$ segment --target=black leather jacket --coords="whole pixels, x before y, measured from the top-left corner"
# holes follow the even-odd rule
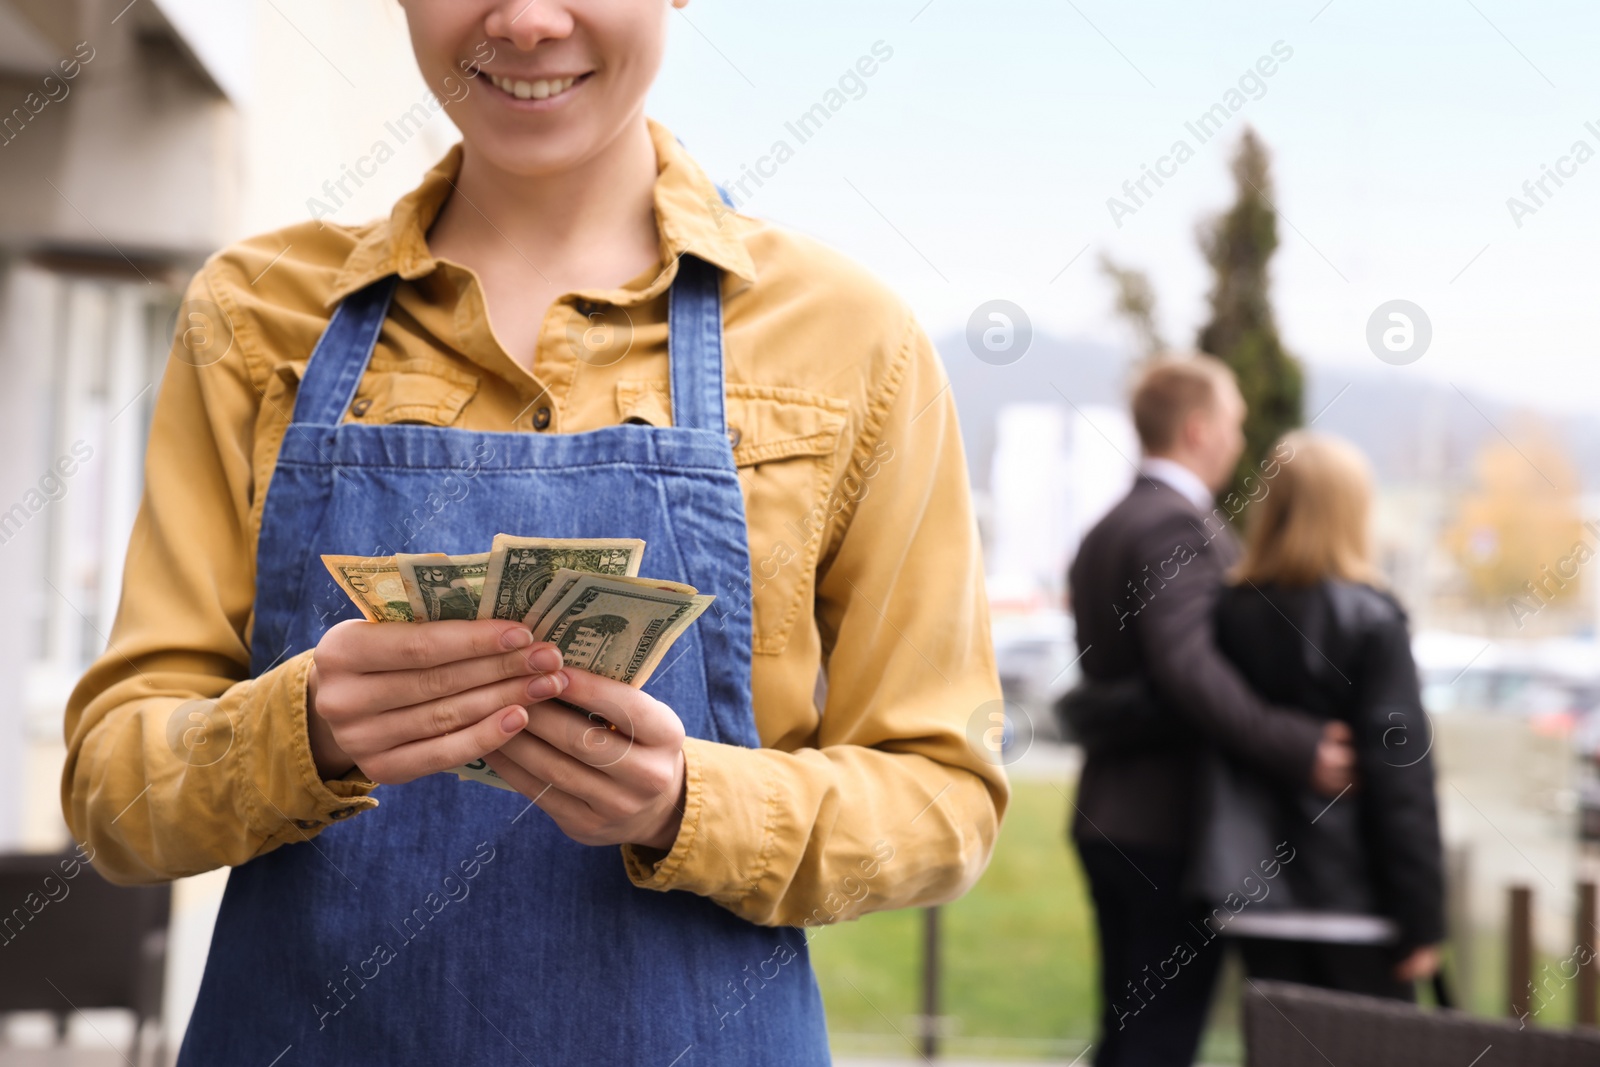
[[[1442,853],[1434,789],[1431,727],[1423,710],[1404,610],[1391,595],[1364,584],[1327,580],[1309,588],[1242,585],[1225,590],[1216,607],[1216,634],[1220,647],[1265,701],[1295,706],[1320,717],[1346,721],[1355,736],[1359,784],[1333,803],[1307,789],[1293,790],[1269,783],[1280,805],[1281,826],[1297,854],[1285,868],[1296,907],[1387,916],[1399,924],[1401,949],[1437,942],[1444,936]]]

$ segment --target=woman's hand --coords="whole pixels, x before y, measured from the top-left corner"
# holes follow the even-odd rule
[[[1394,977],[1401,982],[1414,982],[1420,978],[1431,978],[1439,968],[1439,945],[1424,945],[1420,948],[1413,949],[1411,954],[1394,966]]]
[[[1322,737],[1316,750],[1311,777],[1311,787],[1321,795],[1335,798],[1355,784],[1356,760],[1352,745],[1353,735],[1348,725],[1341,720],[1331,720],[1325,724]]]
[[[376,783],[401,783],[477,760],[507,743],[529,723],[526,706],[559,694],[566,684],[559,651],[549,643],[535,644],[527,626],[500,620],[430,622],[426,624],[350,620],[329,628],[317,645],[308,677],[308,731],[318,770],[324,779],[338,778],[355,766]]]
[[[634,844],[664,851],[671,849],[681,824],[685,787],[684,726],[672,708],[632,687],[579,669],[567,668],[557,672],[568,679],[561,700],[603,718],[614,730],[561,703],[549,701],[530,707],[528,728],[485,757],[490,767],[552,817],[563,832],[580,843],[592,845]]]

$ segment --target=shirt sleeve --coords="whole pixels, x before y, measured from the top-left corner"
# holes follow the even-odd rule
[[[1216,644],[1214,611],[1226,578],[1216,550],[1187,516],[1179,515],[1146,533],[1135,558],[1159,562],[1159,590],[1134,621],[1143,659],[1156,690],[1207,738],[1289,788],[1303,787],[1309,779],[1324,725],[1305,711],[1268,704],[1259,698]],[[1167,575],[1165,563],[1173,564],[1175,574]]]
[[[851,471],[867,487],[845,519],[836,549],[819,566],[815,611],[825,640],[827,693],[815,747],[755,750],[692,739],[686,742],[686,804],[681,831],[665,856],[627,845],[622,851],[630,878],[642,888],[695,891],[756,924],[806,926],[857,917],[871,911],[944,903],[967,891],[986,867],[1010,793],[1003,770],[985,744],[1003,709],[991,640],[981,556],[953,397],[943,367],[922,329],[912,321],[879,383],[852,458]]]
[[[175,342],[157,398],[145,466],[145,487],[127,553],[119,610],[105,651],[76,686],[64,715],[67,754],[62,783],[63,814],[77,840],[92,846],[96,869],[117,883],[157,882],[243,862],[283,844],[308,838],[332,821],[377,804],[366,795],[374,786],[357,772],[331,783],[318,777],[307,736],[305,684],[311,653],[301,653],[251,678],[248,633],[253,606],[255,573],[250,518],[257,489],[252,476],[256,421],[266,377],[252,374],[242,325],[210,273],[222,269],[215,259],[191,284],[183,307],[232,317],[231,347],[211,363]]]

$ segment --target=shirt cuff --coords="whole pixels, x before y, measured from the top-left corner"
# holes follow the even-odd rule
[[[377,786],[356,768],[334,780],[324,780],[318,773],[310,746],[307,724],[307,682],[313,650],[306,650],[255,680],[256,691],[246,703],[243,730],[257,735],[244,737],[242,769],[247,808],[254,813],[258,831],[269,839],[302,840],[326,826],[378,805],[368,794]]]
[[[685,804],[681,826],[670,850],[665,853],[633,845],[621,846],[625,869],[634,886],[658,891],[685,890],[708,897],[731,909],[753,891],[764,872],[774,828],[772,810],[776,799],[764,783],[756,750],[687,737],[684,744],[686,771]]]

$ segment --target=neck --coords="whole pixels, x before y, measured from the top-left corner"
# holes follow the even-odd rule
[[[654,200],[658,160],[642,110],[611,143],[575,166],[556,173],[528,176],[500,169],[467,141],[455,190],[445,204],[435,225],[447,227],[480,247],[511,246],[542,270],[563,275],[562,265],[586,259],[583,249],[647,246],[653,249],[657,243]]]
[[[1215,490],[1206,474],[1203,467],[1194,457],[1183,453],[1155,454],[1146,453],[1146,459],[1157,460],[1157,459],[1176,464],[1183,467],[1197,477],[1209,489]]]

